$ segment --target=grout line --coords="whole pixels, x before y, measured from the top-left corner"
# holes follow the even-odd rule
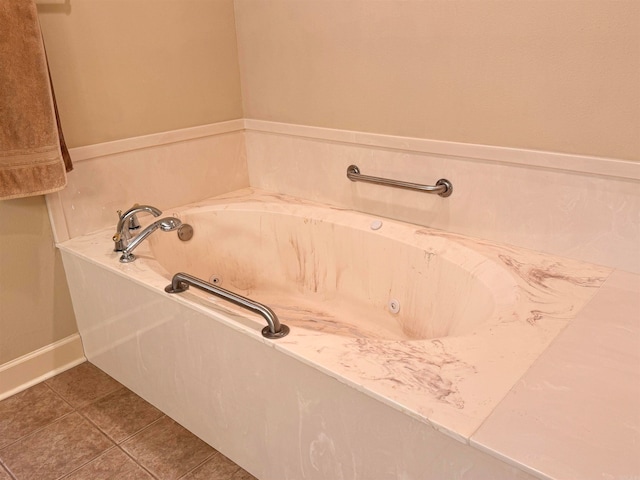
[[[16,478],[9,469],[2,461],[0,458],[0,470],[4,471],[9,477],[12,480],[17,480]]]
[[[71,472],[68,472],[57,479],[60,480],[68,476],[72,473],[81,468],[101,457],[109,451],[115,447],[117,447],[116,443],[103,432],[99,428],[95,427],[98,433],[105,437],[112,445],[108,448],[100,453],[96,456],[87,460],[87,461]],[[77,409],[71,413],[76,413],[82,420],[86,421],[92,426],[96,426],[91,422],[89,422]]]
[[[66,417],[78,412],[72,411],[58,417],[49,423],[35,430],[34,430],[27,434],[3,446],[0,450],[0,453],[7,448],[14,445],[19,442],[24,440],[37,434],[43,430],[60,421]],[[4,464],[1,459],[0,460],[0,464]]]
[[[121,445],[117,445],[116,447],[135,463],[137,465],[150,475],[153,479],[160,480],[155,474],[140,463],[128,452],[121,447]]]
[[[178,480],[184,479],[187,476],[205,464],[211,460],[216,456],[221,455],[221,453],[215,449],[213,449],[213,452],[207,458],[190,470],[180,477],[179,478]],[[240,467],[238,466],[238,468],[242,468]]]
[[[26,389],[19,393],[27,392],[29,390],[41,384],[52,392],[56,396],[72,409],[71,411],[63,414],[55,418],[48,423],[19,437],[13,441],[1,447],[0,450],[1,451],[10,446],[26,438],[43,430],[54,423],[67,416],[75,412],[75,408],[56,392],[52,389],[43,381]],[[1,457],[0,459],[0,465],[4,465]],[[4,401],[9,399],[5,399]]]
[[[68,477],[84,467],[88,464],[102,457],[115,448],[117,448],[117,444],[116,446],[115,444],[110,447],[102,452],[97,456],[91,459],[79,466],[73,470],[64,474],[60,477],[59,477],[55,480],[62,480]]]
[[[162,412],[163,413],[160,417],[141,429],[134,434],[131,435],[124,440],[123,440],[117,445],[121,445],[130,439],[139,434],[150,428],[150,427],[154,425],[165,418],[169,418],[171,420],[167,415]]]
[[[123,453],[140,468],[152,478],[156,480],[161,480],[159,477],[142,464],[127,451],[122,446],[124,443],[148,429],[164,419],[169,418],[167,415],[163,414],[157,419],[118,442],[112,438],[90,418],[85,414],[82,410],[112,394],[126,388],[123,384],[117,388],[84,405],[77,407],[73,405],[60,393],[47,383],[40,382],[61,401],[70,408],[70,411],[54,419],[45,425],[29,433],[18,438],[0,449],[0,452],[6,448],[39,434],[43,430],[61,421],[68,416],[76,414],[99,432],[111,445],[96,456],[89,459],[81,465],[71,471],[65,473],[57,479],[62,480],[69,477],[87,465],[103,457],[116,448]],[[198,469],[208,462],[212,461],[217,456],[223,455],[214,448],[210,455],[179,478],[184,478]],[[5,471],[11,480],[18,480],[16,476],[12,473],[7,465],[0,459],[0,473]],[[234,475],[243,468],[238,465]]]
[[[70,402],[54,389],[49,385],[45,382],[42,382],[44,385],[46,387],[55,395],[71,408],[74,412],[76,409]]]
[[[55,390],[52,386],[48,385],[47,386],[75,410],[77,410],[88,407],[88,406],[93,404],[118,391],[126,387],[118,382],[120,386],[102,395],[87,403],[77,406],[70,403],[62,394]]]
[[[122,388],[120,388],[100,397],[93,401],[81,407],[75,408],[76,412],[97,429],[111,441],[115,445],[120,444],[114,439],[105,431],[88,416],[83,411],[88,407],[94,404],[110,395],[119,391],[126,387],[122,386]]]

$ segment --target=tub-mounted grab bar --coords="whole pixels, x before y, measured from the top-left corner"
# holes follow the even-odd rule
[[[260,315],[267,321],[268,325],[262,329],[262,335],[267,338],[274,339],[282,338],[288,334],[290,330],[286,325],[280,323],[276,314],[268,307],[262,304],[212,284],[194,276],[181,272],[174,275],[172,279],[172,283],[165,288],[166,293],[178,293],[186,291],[190,285],[221,298]]]
[[[350,165],[347,169],[347,177],[352,181],[360,181],[370,183],[385,185],[412,190],[424,191],[424,192],[437,194],[442,197],[447,197],[451,195],[453,190],[453,186],[451,182],[446,179],[440,179],[437,181],[435,186],[414,183],[378,177],[369,176],[361,174],[357,165]]]

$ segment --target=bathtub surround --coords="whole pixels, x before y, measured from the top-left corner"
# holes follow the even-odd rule
[[[71,153],[77,165],[68,188],[56,195],[47,196],[55,239],[59,242],[112,225],[114,230],[118,219],[116,210],[124,211],[136,203],[150,204],[162,210],[248,186],[248,178],[242,119],[205,126],[196,127],[73,149]]]
[[[423,225],[609,266],[640,274],[640,163],[621,160],[408,138],[276,123],[246,119],[246,144],[251,186],[296,196]],[[354,184],[346,179],[346,168],[355,163],[367,174],[428,184],[440,178],[446,178],[454,184],[454,194],[447,198],[366,184]]]
[[[163,208],[179,206],[250,185],[259,188],[439,229],[640,273],[640,163],[614,159],[418,139],[244,119],[72,149],[76,170],[69,180],[69,189],[47,197],[57,242],[116,224],[114,212],[141,201]],[[374,185],[350,182],[346,177],[347,166],[355,164],[368,174],[428,184],[445,177],[454,183],[454,194],[448,198]],[[148,179],[151,171],[156,181],[138,179]]]
[[[390,471],[389,476],[431,474],[436,478],[450,478],[456,471],[429,462],[429,451],[440,450],[459,468],[470,468],[480,478],[563,478],[560,473],[572,468],[580,478],[589,475],[571,455],[573,441],[563,436],[567,429],[579,429],[580,453],[593,460],[588,467],[614,472],[608,458],[593,454],[603,434],[620,453],[617,471],[640,472],[633,449],[638,426],[631,406],[619,405],[628,427],[596,425],[587,433],[569,421],[564,430],[544,427],[554,421],[526,401],[518,407],[533,414],[512,422],[527,433],[529,451],[507,448],[501,428],[509,408],[510,386],[488,376],[482,385],[454,381],[458,391],[451,398],[466,399],[471,391],[493,390],[483,405],[466,404],[473,421],[452,404],[438,401],[420,412],[402,406],[434,392],[405,393],[372,377],[347,380],[355,371],[365,372],[375,362],[390,363],[369,347],[369,340],[357,344],[366,355],[356,355],[342,363],[333,361],[324,349],[327,339],[308,331],[297,335],[308,344],[278,344],[258,338],[262,324],[254,325],[241,313],[207,308],[193,291],[187,299],[154,296],[169,283],[171,272],[150,286],[142,264],[135,263],[120,271],[114,253],[99,246],[110,242],[116,210],[138,202],[159,203],[168,215],[177,206],[248,186],[367,212],[384,224],[386,216],[441,229],[443,235],[463,234],[487,238],[481,244],[499,242],[537,250],[628,271],[640,269],[638,251],[639,173],[637,164],[620,160],[460,144],[246,120],[76,149],[76,170],[85,183],[47,197],[58,241],[72,238],[62,246],[79,318],[91,318],[104,326],[83,338],[92,360],[144,397],[157,399],[160,408],[259,477],[351,477],[357,473]],[[596,328],[622,323],[631,339],[638,339],[637,326],[624,320],[637,318],[635,282],[617,298],[622,310],[603,316],[601,296],[616,295],[618,271],[597,290],[597,295],[555,340],[581,345],[591,354],[577,358],[577,368],[602,375],[598,351],[615,348],[606,335],[583,336],[583,318],[607,319]],[[604,398],[588,387],[599,382],[594,376],[588,386],[575,386],[571,373],[542,388],[551,402],[559,402],[558,419],[567,418],[574,402],[587,402],[593,412],[609,410],[603,403],[624,394],[615,385],[627,385],[624,395],[640,399],[636,370],[618,367],[621,376]],[[444,176],[455,184],[454,194],[448,198],[349,182],[345,168],[354,162],[366,173],[427,183]],[[164,189],[174,174],[151,166],[168,165],[176,154],[188,159],[179,171],[197,187],[179,192]],[[265,461],[264,451],[284,439],[298,448],[292,469]],[[445,360],[444,376],[485,378],[471,372],[478,359],[471,350],[462,370],[450,371],[443,352],[429,353]],[[158,179],[139,185],[135,177],[117,176],[120,190],[100,187],[125,167]],[[393,461],[389,446],[403,446],[408,439],[426,450],[418,455],[403,453]],[[524,373],[512,393],[529,385],[527,369],[511,371],[512,384]],[[242,410],[242,399],[262,396],[273,401]],[[223,365],[238,365],[238,376],[257,380],[238,384]],[[192,357],[176,353],[186,344],[209,353]],[[246,433],[254,425],[264,425],[248,450]],[[547,353],[540,351],[527,359],[535,365],[544,364]],[[567,452],[544,450],[556,440],[568,448]],[[291,375],[284,381],[270,378],[271,369]],[[169,376],[154,387],[139,379]],[[334,334],[336,348],[354,341]],[[106,291],[120,300],[100,306]],[[522,259],[507,267],[524,275]],[[281,408],[299,413],[294,418],[278,416]],[[509,369],[502,361],[478,369]],[[552,454],[563,461],[538,462],[539,457]],[[201,417],[199,409],[220,411],[220,415]],[[110,349],[94,342],[99,338],[112,342]],[[88,261],[92,248],[102,252]],[[102,293],[87,287],[102,284]],[[203,182],[202,169],[209,169],[208,178]],[[593,199],[590,209],[580,203]],[[290,395],[298,399],[287,407]],[[577,388],[582,398],[570,395]],[[235,392],[229,399],[220,392]],[[372,460],[370,452],[383,452]],[[191,301],[188,314],[182,308]],[[433,414],[436,421],[424,423]]]

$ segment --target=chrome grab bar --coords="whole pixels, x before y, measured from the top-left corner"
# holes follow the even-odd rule
[[[378,177],[369,176],[361,174],[359,168],[355,165],[350,165],[347,169],[347,177],[352,181],[360,181],[364,182],[391,186],[405,189],[423,191],[429,193],[437,194],[442,197],[447,197],[451,195],[453,190],[453,186],[451,182],[446,179],[439,179],[434,186],[414,183]]]
[[[267,321],[268,325],[262,329],[262,335],[267,338],[274,339],[281,338],[287,335],[290,330],[286,325],[280,323],[276,314],[267,306],[212,284],[194,276],[184,273],[176,273],[172,279],[172,283],[165,288],[166,293],[178,293],[186,291],[190,285],[221,298],[229,301],[234,304],[249,310],[260,315]]]

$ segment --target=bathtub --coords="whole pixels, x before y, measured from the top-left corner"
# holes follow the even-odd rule
[[[75,238],[60,245],[85,352],[90,360],[249,471],[263,479],[452,478],[468,471],[477,478],[531,478],[517,467],[470,445],[470,438],[504,396],[564,327],[576,316],[610,274],[611,269],[266,192],[245,189],[201,202],[164,211],[193,226],[193,239],[183,242],[173,233],[158,232],[136,250],[137,261],[122,265],[112,247],[112,228]],[[184,272],[269,306],[291,331],[285,338],[267,339],[260,335],[265,323],[261,317],[194,288],[176,295],[164,292],[176,272]]]

